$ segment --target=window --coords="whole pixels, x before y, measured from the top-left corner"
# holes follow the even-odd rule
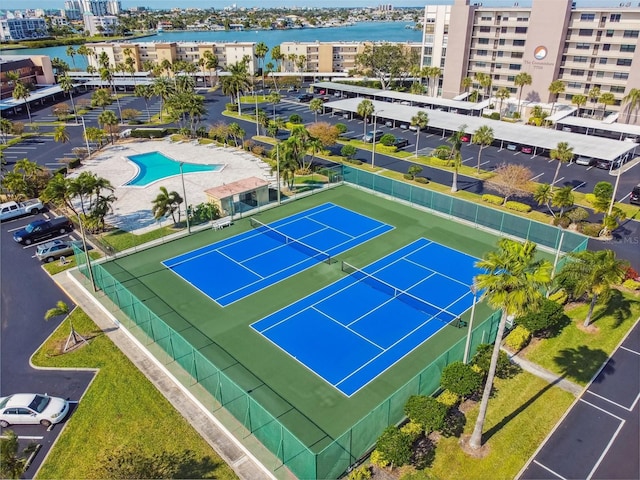
[[[614,79],[619,80],[627,80],[629,76],[629,74],[627,73],[618,72],[614,72],[613,77]]]
[[[502,69],[502,64],[495,64],[495,68],[498,69]]]
[[[616,63],[616,65],[621,66],[631,66],[632,60],[633,59],[618,59]]]
[[[524,46],[525,44],[525,40],[513,40],[513,45],[516,46]]]
[[[521,65],[519,64],[510,64],[509,66],[509,70],[515,70],[519,71],[521,69]]]
[[[511,58],[522,58],[523,56],[523,52],[512,52],[511,54]]]
[[[568,88],[573,88],[578,89],[582,88],[582,84],[577,82],[570,82],[567,84]]]
[[[526,34],[528,29],[526,28],[528,27],[516,27],[515,29],[515,33],[518,34]]]
[[[488,55],[488,51],[486,50],[477,50],[476,54],[478,55],[476,56],[486,56]]]
[[[506,43],[505,39],[499,39],[498,45],[499,44],[500,46],[504,46]]]
[[[514,82],[515,80],[515,76],[511,75],[509,76],[507,76],[507,82]]]
[[[603,78],[604,76],[604,72],[602,71],[597,71],[596,74],[596,78]]]
[[[580,36],[592,36],[593,34],[593,29],[579,29],[578,34]]]
[[[576,49],[582,50],[586,50],[590,49],[591,44],[587,43],[577,43],[576,45]]]
[[[627,44],[624,44],[620,46],[620,51],[623,52],[628,52],[630,53],[635,52],[636,46],[632,44],[631,45]]]
[[[621,18],[621,14],[611,14],[609,20],[611,22],[620,22]]]
[[[507,33],[508,30],[507,27],[501,27],[501,33]]]
[[[609,51],[611,47],[611,44],[603,44],[603,51]]]
[[[588,58],[584,56],[574,56],[573,58],[574,62],[579,63],[586,63],[588,60]]]
[[[476,62],[476,67],[479,68],[484,68],[488,65],[484,62]]]
[[[481,16],[481,21],[492,21],[492,17],[490,16]]]
[[[640,31],[638,30],[625,30],[623,33],[623,37],[626,38],[638,38],[640,33]]]
[[[605,57],[603,57],[599,59],[599,64],[607,64],[608,59]]]
[[[606,33],[606,37],[613,37],[614,33],[614,30],[607,30]]]
[[[517,17],[517,21],[520,22],[525,22],[529,20],[529,18],[524,16],[519,16],[521,17]]]
[[[433,47],[425,47],[425,55],[429,55],[429,56],[433,54]]]
[[[571,69],[570,74],[574,76],[584,76],[585,72],[584,70],[578,69]]]
[[[504,51],[498,51],[497,53],[497,57],[503,57],[504,55]]]
[[[478,44],[483,45],[488,45],[489,43],[489,39],[487,38],[482,38],[478,39]]]
[[[594,21],[595,19],[595,14],[591,13],[582,13],[580,17],[580,21]]]
[[[482,33],[489,33],[491,31],[491,27],[487,26],[480,26],[479,31]]]
[[[610,92],[613,93],[619,93],[623,94],[625,91],[625,87],[623,86],[611,86],[610,88]]]

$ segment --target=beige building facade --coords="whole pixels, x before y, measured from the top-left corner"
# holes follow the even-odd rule
[[[553,102],[555,97],[549,92],[550,82],[559,79],[564,83],[565,91],[559,95],[558,101],[569,104],[574,95],[588,96],[590,90],[597,86],[601,93],[612,93],[617,101],[611,108],[618,111],[623,97],[633,88],[640,88],[640,6],[636,3],[622,3],[618,6],[578,7],[570,0],[532,0],[531,6],[519,7],[516,1],[511,7],[491,6],[490,2],[472,3],[468,0],[454,0],[454,4],[438,10],[427,6],[425,10],[425,20],[428,13],[433,19],[428,22],[434,25],[432,39],[425,31],[423,46],[433,45],[444,60],[442,95],[446,98],[453,98],[464,92],[463,79],[481,73],[489,75],[492,81],[491,89],[494,94],[500,87],[508,88],[514,97],[520,93],[513,81],[519,73],[527,72],[533,81],[522,88],[522,100]],[[436,33],[435,25],[443,24],[442,34]],[[423,62],[428,56],[426,52],[422,54]]]

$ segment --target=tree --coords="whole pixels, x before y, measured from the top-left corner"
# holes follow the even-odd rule
[[[502,111],[503,101],[509,98],[511,93],[509,89],[505,87],[500,87],[497,91],[495,95],[500,101],[499,108],[499,113],[502,118]]]
[[[454,169],[451,191],[455,193],[458,189],[457,184],[458,171],[462,161],[461,154],[462,138],[465,134],[466,125],[461,125],[458,130],[452,134],[448,141],[450,144],[448,159],[452,161]]]
[[[109,104],[110,106],[113,102],[113,98],[110,91],[107,89],[101,88],[94,91],[91,98],[91,102],[92,106],[97,107],[101,107],[104,111]]]
[[[590,299],[590,305],[584,323],[585,328],[591,323],[594,308],[599,299],[605,301],[608,297],[612,285],[619,283],[624,280],[628,262],[616,258],[615,252],[608,250],[593,251],[585,250],[585,251],[569,253],[567,261],[557,276],[558,284],[568,283],[573,286],[572,294],[578,297],[585,295]]]
[[[601,96],[601,92],[600,87],[596,86],[594,86],[589,90],[588,95],[587,94],[589,100],[591,101],[592,105],[591,115],[594,116],[595,114],[596,107],[596,103],[600,97]]]
[[[423,395],[411,395],[407,401],[404,408],[405,415],[412,421],[420,425],[424,430],[426,434],[436,431],[442,430],[445,424],[445,419],[448,411],[448,407],[434,398]]]
[[[488,343],[479,344],[471,361],[472,371],[477,374],[480,380],[478,390],[482,385],[482,380],[489,370],[493,351],[493,345]],[[514,364],[512,364],[506,352],[501,350],[498,359],[495,375],[499,378],[508,378],[514,370]],[[481,373],[477,373],[478,368]]]
[[[367,131],[367,118],[374,114],[375,110],[374,104],[370,100],[366,99],[360,102],[357,106],[357,114],[363,118],[364,122],[364,129],[363,136]]]
[[[76,51],[73,46],[68,46],[66,50],[66,55],[69,56],[72,60],[72,61],[74,68],[76,67],[75,62],[75,56],[77,52]]]
[[[321,142],[324,147],[328,147],[336,144],[339,137],[339,132],[335,125],[325,122],[320,122],[310,125],[307,130],[310,136],[316,138]]]
[[[70,137],[66,129],[65,125],[59,125],[59,126],[55,128],[54,133],[54,138],[53,136],[55,142],[64,143],[62,144],[67,143],[70,141]]]
[[[12,95],[14,99],[19,100],[23,100],[25,106],[27,110],[29,121],[29,123],[33,123],[32,122],[30,111],[30,105],[28,100],[31,95],[30,90],[23,83],[19,82],[14,87]]]
[[[411,180],[415,180],[416,176],[421,173],[424,170],[421,166],[413,164],[413,165],[409,166],[407,171],[407,175],[409,176]]]
[[[609,92],[604,92],[606,93],[602,93],[598,101],[603,105],[603,113],[602,118],[603,120],[606,114],[606,107],[615,104],[616,100],[614,94]]]
[[[463,397],[468,397],[477,392],[482,387],[482,376],[469,365],[459,361],[448,365],[443,369],[440,381],[440,385],[445,389]]]
[[[556,79],[550,83],[549,88],[549,92],[555,97],[552,104],[551,115],[553,115],[555,108],[555,104],[557,101],[559,94],[565,92],[565,85],[563,81]]]
[[[164,77],[160,77],[153,80],[152,87],[153,93],[161,99],[160,119],[161,123],[163,119],[163,114],[165,102],[167,101],[174,92],[174,88],[168,78]]]
[[[348,145],[344,145],[341,149],[341,155],[345,157],[349,160],[350,160],[354,157],[357,152],[357,148],[355,146],[347,144]]]
[[[467,92],[468,95],[470,87],[473,85],[473,80],[472,78],[467,76],[468,77],[463,78],[461,83],[461,87]]]
[[[492,128],[486,125],[483,125],[474,132],[472,136],[472,143],[479,145],[478,159],[477,164],[477,172],[480,173],[481,161],[481,157],[483,149],[491,145],[494,140],[494,133]]]
[[[634,110],[636,112],[635,117],[637,122],[638,111],[640,108],[640,88],[632,88],[622,99],[622,105],[625,105],[625,108],[627,111],[626,123],[629,123],[631,114]]]
[[[482,433],[497,366],[502,339],[508,317],[520,316],[529,311],[535,311],[543,299],[542,288],[549,284],[551,280],[552,265],[549,261],[536,259],[536,244],[528,241],[522,243],[505,238],[498,241],[498,250],[487,253],[475,266],[487,272],[475,276],[474,283],[478,291],[483,291],[481,299],[486,300],[492,308],[499,308],[502,312],[495,341],[489,369],[487,375],[478,416],[469,444],[472,449],[479,449],[482,444]]]
[[[268,96],[267,98],[268,102],[272,104],[273,106],[273,118],[275,121],[276,115],[276,106],[281,100],[281,95],[276,91],[272,91]]]
[[[555,191],[552,201],[552,206],[561,208],[558,217],[562,217],[566,208],[571,208],[574,204],[574,200],[573,187],[569,185]]]
[[[411,457],[411,438],[398,429],[394,426],[390,426],[385,429],[377,441],[376,448],[391,465],[391,470],[395,466],[401,466],[407,463]]]
[[[74,118],[77,114],[73,96],[74,85],[72,79],[66,74],[60,77],[58,82],[62,90],[69,95],[72,104],[72,108],[74,113]],[[77,124],[77,117],[76,122]]]
[[[417,126],[416,139],[416,145],[415,156],[418,157],[419,145],[420,131],[428,126],[429,118],[426,112],[422,111],[418,111],[411,119],[411,124]]]
[[[318,114],[324,111],[324,103],[321,99],[317,98],[310,101],[309,105],[309,109],[314,113],[315,117],[315,122],[318,122],[317,118]]]
[[[533,175],[530,169],[524,165],[503,163],[494,170],[495,175],[488,182],[491,188],[504,196],[504,203],[506,203],[511,196],[517,195],[526,192],[530,181]]]
[[[572,104],[576,105],[578,109],[578,114],[579,116],[580,112],[581,107],[585,105],[587,101],[587,97],[584,95],[573,95],[571,99]]]
[[[244,91],[250,87],[249,75],[246,62],[241,61],[234,64],[228,65],[227,69],[230,75],[222,78],[222,90],[225,95],[230,95],[232,99],[236,99],[238,106],[238,113],[241,114],[241,96]]]
[[[60,122],[61,121],[64,120],[69,114],[71,110],[70,109],[68,104],[64,103],[58,103],[52,107],[52,114],[56,116]]]
[[[98,123],[109,133],[111,140],[112,144],[115,143],[115,134],[117,129],[112,127],[116,127],[119,125],[119,121],[116,115],[113,111],[109,110],[104,110],[98,117]]]
[[[242,129],[238,123],[234,122],[229,125],[229,133],[234,139],[235,146],[241,146],[243,143],[243,139],[246,132]]]
[[[551,186],[554,186],[558,176],[560,168],[563,162],[564,163],[570,162],[573,158],[573,147],[569,146],[568,142],[559,142],[556,147],[557,148],[551,150],[550,154],[550,158],[558,161],[558,162]]]
[[[11,430],[4,430],[2,439],[0,437],[0,477],[6,479],[20,479],[25,469],[27,458],[34,450],[37,444],[31,443],[21,454],[19,451],[20,447],[17,435]]]
[[[382,43],[384,44],[367,44],[362,53],[356,55],[355,61],[356,67],[366,75],[374,77],[380,81],[382,90],[386,90],[389,86],[390,80],[409,68],[407,57],[402,45],[396,44]]]
[[[56,306],[46,311],[44,316],[45,322],[57,316],[65,316],[69,321],[70,329],[70,333],[64,346],[63,351],[65,352],[82,342],[86,343],[88,341],[75,331],[72,321],[71,311],[66,303],[60,300],[56,304]]]
[[[541,332],[549,332],[556,329],[562,324],[566,317],[564,310],[562,305],[554,301],[544,298],[538,311],[526,313],[526,314],[517,318],[515,322],[528,330],[534,335],[539,336]]]
[[[514,85],[519,88],[518,103],[518,112],[521,116],[521,98],[524,85],[532,85],[532,76],[526,72],[522,72],[515,76]]]
[[[552,187],[548,184],[539,184],[536,189],[533,195],[534,200],[540,205],[546,205],[552,215],[555,217],[555,214],[551,208],[551,202],[553,199],[554,195]]]
[[[178,193],[174,191],[170,192],[163,186],[160,187],[160,192],[156,198],[152,203],[152,212],[156,220],[158,220],[170,213],[174,224],[180,221],[180,212],[179,207],[184,201]],[[176,222],[175,213],[178,210],[178,219]]]
[[[154,93],[152,85],[146,84],[137,84],[134,88],[134,95],[138,97],[142,97],[144,100],[147,113],[147,121],[150,122],[151,120],[151,114],[149,108],[149,100],[153,97]]]

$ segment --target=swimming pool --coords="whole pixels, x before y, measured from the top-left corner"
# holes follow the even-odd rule
[[[180,162],[172,159],[156,151],[142,154],[127,156],[130,161],[136,165],[138,171],[134,178],[125,183],[125,186],[143,187],[162,179],[180,174]],[[224,165],[216,164],[211,164],[207,165],[182,162],[183,174],[210,171],[219,171],[223,169]]]

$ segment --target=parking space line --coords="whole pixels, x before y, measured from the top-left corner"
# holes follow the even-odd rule
[[[624,423],[626,421],[620,417],[619,417],[611,412],[585,400],[581,398],[580,402],[586,403],[586,404],[611,416]]]
[[[613,444],[623,426],[624,426],[625,422],[623,419],[602,453],[596,462],[594,466],[587,476],[586,479],[591,479],[596,470],[606,455]]]
[[[634,354],[640,356],[640,352],[633,350],[623,346],[620,346],[620,349],[622,349]]]
[[[557,179],[555,183],[554,181],[554,184],[559,182],[565,178],[566,177],[562,177],[558,179]]]
[[[544,171],[543,173],[541,173],[529,179],[529,181],[533,181],[540,177],[544,175]]]
[[[533,463],[537,464],[537,465],[546,470],[550,473],[563,480],[567,480],[567,479],[551,469],[542,464],[536,460],[534,460]]]
[[[461,162],[464,163],[470,160],[474,160],[474,157],[469,157],[465,159]]]
[[[586,182],[581,182],[581,183],[572,189],[572,191],[574,191],[578,189],[579,188],[580,188],[586,184]]]
[[[603,396],[589,390],[586,392],[605,401],[622,409],[627,411],[631,411],[633,407],[627,407],[611,400]],[[636,400],[637,402],[637,398],[636,396]]]

